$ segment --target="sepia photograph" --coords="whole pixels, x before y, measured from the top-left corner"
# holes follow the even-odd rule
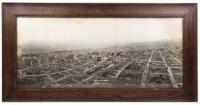
[[[17,20],[17,87],[20,88],[183,88],[183,68],[182,64],[183,58],[183,18],[53,18],[41,17],[43,18],[35,17],[18,17]]]

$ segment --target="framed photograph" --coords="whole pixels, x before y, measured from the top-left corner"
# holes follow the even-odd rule
[[[3,96],[3,101],[197,101],[197,4],[91,4],[61,4],[17,3],[3,3]]]

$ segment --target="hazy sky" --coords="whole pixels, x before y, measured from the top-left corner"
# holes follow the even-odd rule
[[[86,45],[95,47],[96,46],[112,45],[120,43],[131,42],[143,42],[150,41],[148,42],[163,40],[182,40],[182,18],[32,18],[19,17],[17,20],[18,45],[23,46],[24,44],[33,43],[43,44],[50,45],[64,45],[81,46]]]

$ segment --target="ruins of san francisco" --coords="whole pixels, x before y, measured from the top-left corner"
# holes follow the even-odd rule
[[[21,27],[18,32],[19,36],[17,62],[17,87],[24,88],[182,88],[183,75],[182,60],[182,52],[181,31],[180,24],[174,26],[174,23],[181,23],[182,22],[176,19],[172,21],[167,19],[164,21],[161,19],[157,21],[156,19],[145,20],[139,19],[141,20],[117,19],[119,20],[111,19],[104,20],[92,19],[92,22],[88,19],[67,19],[59,19],[61,20],[50,19],[47,21],[44,19],[34,20],[34,17],[31,24],[27,24],[30,20],[22,22],[19,27]],[[174,31],[175,27],[178,32]],[[32,31],[32,33],[28,32],[27,30]],[[92,29],[92,26],[97,28]],[[76,29],[71,29],[76,26]]]

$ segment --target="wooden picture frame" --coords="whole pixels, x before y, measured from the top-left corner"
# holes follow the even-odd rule
[[[3,15],[3,79],[3,101],[197,101],[197,4],[80,4],[57,4],[23,3],[2,3]],[[20,89],[16,87],[16,75],[17,53],[17,25],[16,19],[18,16],[37,17],[81,17],[86,18],[90,17],[93,18],[100,17],[105,18],[109,17],[118,18],[130,17],[141,18],[160,18],[167,17],[165,18],[182,17],[183,19],[183,78],[183,88],[179,89],[174,89],[134,88],[83,88],[49,89]]]

